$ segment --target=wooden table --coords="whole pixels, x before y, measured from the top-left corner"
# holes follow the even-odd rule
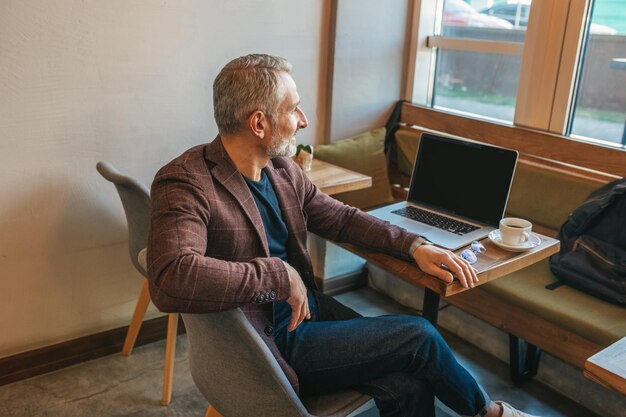
[[[462,287],[458,280],[448,284],[431,275],[422,272],[415,263],[404,261],[388,255],[359,248],[353,245],[341,244],[344,248],[364,258],[368,261],[390,272],[401,279],[411,284],[425,289],[423,309],[423,316],[436,325],[437,320],[440,296],[448,297],[472,289]],[[498,247],[487,238],[481,240],[487,250],[484,254],[477,254],[478,260],[473,266],[478,270],[479,286],[538,262],[559,251],[560,247],[560,241],[540,234],[536,234],[542,239],[540,245],[531,250],[519,253],[507,251]],[[455,251],[458,255],[466,247]]]
[[[329,195],[371,187],[372,183],[372,178],[366,175],[355,172],[317,159],[313,159],[311,170],[306,173],[310,180],[323,192]]]
[[[347,270],[356,272],[362,269],[362,260],[316,235],[309,232],[307,242],[307,246],[312,259],[317,285],[323,291],[328,291],[335,286],[341,286]],[[366,175],[360,174],[314,158],[312,162],[312,170],[306,173],[310,180],[323,192],[329,195],[371,187],[372,183],[372,178]]]
[[[626,396],[626,337],[625,337],[589,358],[584,365],[584,375],[588,378],[604,386],[620,393]]]

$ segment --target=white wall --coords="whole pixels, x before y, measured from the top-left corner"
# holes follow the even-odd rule
[[[128,324],[141,281],[127,257],[125,217],[113,186],[98,176],[94,166],[98,160],[107,160],[148,184],[159,167],[192,145],[212,140],[216,132],[212,116],[210,85],[221,66],[233,57],[252,52],[267,52],[291,59],[302,102],[309,119],[309,127],[298,138],[305,143],[319,143],[323,131],[328,2],[279,0],[271,1],[180,0],[172,1],[142,0],[4,0],[0,1],[0,256],[0,357]],[[151,308],[149,318],[158,314]]]
[[[384,125],[394,105],[402,96],[402,82],[405,71],[405,61],[408,45],[409,0],[340,0],[337,9],[337,24],[333,78],[332,105],[332,113],[329,140],[334,141]]]

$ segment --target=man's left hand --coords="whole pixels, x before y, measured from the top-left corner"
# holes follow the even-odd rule
[[[445,282],[450,283],[457,278],[462,286],[466,288],[473,288],[478,281],[477,272],[466,260],[456,255],[450,251],[431,245],[421,245],[415,249],[412,255],[420,269],[424,272],[434,276]]]

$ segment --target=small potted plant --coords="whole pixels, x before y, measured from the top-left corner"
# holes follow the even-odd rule
[[[308,145],[298,144],[296,151],[295,160],[300,166],[304,171],[310,171],[312,163],[313,157],[313,145]]]

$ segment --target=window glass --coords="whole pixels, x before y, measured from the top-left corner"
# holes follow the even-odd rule
[[[493,118],[512,124],[521,64],[521,56],[490,53],[482,53],[439,48],[437,52],[437,61],[432,99],[432,107],[460,111],[478,116]],[[446,37],[510,42],[523,44],[524,40],[531,0],[494,1],[490,0],[445,0],[440,35]]]
[[[443,18],[440,35],[451,37],[514,41],[523,41],[526,27],[528,23],[528,17],[531,1],[527,0],[494,1],[484,0],[444,0]]]
[[[525,29],[528,24],[528,19],[530,7],[530,3],[523,3],[519,2],[516,4],[502,4],[486,9],[486,13],[492,16],[495,16],[504,19],[513,24],[514,28],[518,28]]]
[[[438,51],[433,100],[433,107],[460,111],[476,115],[489,117],[508,122],[512,122],[514,114],[516,97],[521,63],[521,56],[471,52],[442,49]]]
[[[570,127],[570,135],[598,139],[625,146],[626,144],[626,0],[595,0],[591,13],[577,79],[577,86]]]

